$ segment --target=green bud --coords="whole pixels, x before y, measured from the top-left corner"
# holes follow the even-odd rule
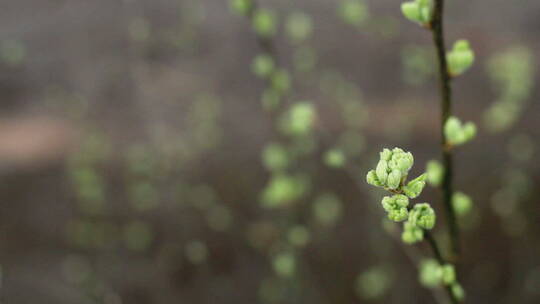
[[[389,169],[394,170],[399,170],[403,176],[407,175],[414,162],[414,158],[410,152],[405,152],[399,148],[394,148],[392,151],[392,155],[389,161],[388,160],[388,165]]]
[[[293,275],[295,271],[296,265],[296,261],[295,257],[291,253],[285,252],[286,253],[281,253],[276,256],[273,260],[273,267],[275,272],[280,276],[285,277],[289,277]]]
[[[468,213],[471,210],[472,206],[472,201],[470,197],[465,194],[461,192],[455,192],[452,197],[452,204],[455,211],[458,215],[464,215]]]
[[[448,67],[449,71],[452,76],[456,76],[461,74],[467,70],[472,64],[474,61],[474,53],[470,48],[469,44],[467,40],[459,40],[454,43],[453,49],[447,55]]]
[[[404,16],[408,19],[414,22],[420,22],[421,18],[420,15],[420,11],[418,3],[414,2],[406,2],[401,4],[401,10]]]
[[[458,118],[452,116],[447,119],[444,128],[444,132],[447,142],[453,145],[460,145],[465,143],[473,139],[476,133],[476,129],[475,125],[471,122],[467,122],[464,126]]]
[[[441,184],[444,174],[444,168],[441,163],[435,160],[431,160],[429,161],[428,161],[426,166],[427,182],[431,184],[433,186],[437,186]]]
[[[376,174],[375,170],[370,170],[367,175],[366,178],[367,183],[374,186],[380,187],[384,186],[384,184],[380,182]]]
[[[476,129],[477,131],[475,124],[471,122],[468,122],[464,124],[463,129],[463,133],[465,142],[469,141],[474,138],[476,134]]]
[[[408,222],[409,222],[413,225],[417,226],[424,229],[431,229],[435,226],[436,217],[435,213],[431,206],[427,203],[423,203],[419,204],[416,204],[413,208],[409,213],[409,218]]]
[[[264,108],[264,109],[268,111],[272,111],[276,109],[279,104],[281,100],[281,94],[275,90],[271,88],[267,88],[263,93],[261,97],[261,101]]]
[[[450,285],[454,283],[456,281],[456,277],[455,268],[453,265],[449,264],[445,264],[445,265],[441,267],[441,274],[442,282],[446,285]]]
[[[458,282],[454,282],[451,286],[451,291],[453,295],[457,300],[461,302],[465,297],[465,293],[462,287]]]
[[[408,221],[404,223],[404,229],[402,233],[402,241],[408,244],[412,244],[420,241],[423,240],[424,234],[422,229],[413,224],[409,221]]]
[[[365,2],[360,0],[346,0],[341,3],[338,12],[344,22],[353,26],[360,26],[365,23],[369,16],[368,8]]]
[[[432,18],[432,0],[417,0],[413,1],[407,2],[401,4],[401,10],[404,16],[411,21],[416,22],[420,24],[425,25],[430,23]]]
[[[289,230],[287,236],[289,243],[297,247],[303,247],[309,243],[310,239],[310,231],[305,227],[300,225],[296,225],[298,226],[295,226]]]
[[[258,77],[265,78],[269,77],[273,72],[274,70],[274,61],[272,57],[268,55],[264,54],[260,55],[258,55],[254,60],[251,67],[254,74],[258,76]]]
[[[411,181],[405,186],[403,188],[404,193],[410,198],[414,198],[418,197],[421,193],[426,184],[425,181],[428,175],[424,173]]]
[[[270,37],[275,35],[277,31],[277,19],[273,11],[265,9],[257,9],[254,14],[252,21],[255,32],[259,35],[263,37]]]
[[[387,182],[387,186],[388,188],[393,190],[398,188],[400,185],[402,176],[400,171],[396,169],[395,169],[388,175]]]
[[[247,15],[252,8],[253,6],[252,0],[231,0],[230,3],[230,7],[232,11],[238,14],[243,15]]]
[[[275,208],[285,206],[301,198],[307,191],[309,187],[309,183],[307,179],[302,176],[290,176],[283,174],[277,174],[270,179],[262,194],[262,203],[264,207],[271,208]]]
[[[432,259],[423,260],[419,266],[419,280],[422,285],[428,288],[433,288],[438,287],[441,283],[441,278],[443,273],[442,269],[440,265],[436,260]]]
[[[384,209],[388,212],[388,218],[393,221],[398,222],[402,221],[408,218],[408,212],[407,207],[409,203],[407,196],[399,194],[390,197],[386,195],[382,200],[382,205]]]
[[[329,226],[335,224],[339,219],[342,215],[343,211],[343,204],[339,198],[335,194],[326,192],[317,196],[317,197],[313,203],[312,210],[316,221],[323,225]]]
[[[326,152],[324,156],[324,161],[327,166],[334,168],[338,168],[343,167],[344,163],[345,164],[346,160],[345,156],[341,150],[337,149],[331,149]]]
[[[310,17],[306,14],[301,12],[291,13],[287,19],[285,28],[288,36],[292,42],[298,43],[304,40],[308,39],[312,32],[312,21]]]
[[[395,190],[400,188],[414,162],[413,156],[410,152],[406,152],[399,148],[390,149],[384,149],[380,153],[380,159],[375,170],[375,176],[368,172],[368,183],[375,185],[380,184],[380,186],[391,190]]]
[[[290,90],[291,84],[291,80],[289,74],[286,70],[282,69],[278,69],[274,71],[274,72],[271,76],[271,82],[272,88],[281,93],[284,93]]]
[[[380,182],[384,184],[386,184],[388,176],[388,169],[387,162],[383,160],[380,160],[377,165],[376,170],[377,177]]]
[[[385,161],[389,161],[391,159],[392,155],[392,151],[388,149],[384,148],[383,151],[380,152],[380,159]]]
[[[283,132],[289,135],[298,136],[307,135],[312,129],[315,123],[316,116],[316,112],[313,104],[307,101],[302,101],[294,104],[291,107],[281,118],[280,123],[280,127]]]
[[[266,168],[272,171],[276,171],[285,169],[288,165],[289,161],[289,156],[287,150],[281,144],[269,143],[264,149],[262,154],[263,162]]]

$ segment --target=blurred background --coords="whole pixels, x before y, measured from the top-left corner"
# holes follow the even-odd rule
[[[426,245],[404,246],[399,240],[400,227],[387,222],[379,201],[384,193],[365,184],[365,173],[377,163],[379,150],[398,146],[415,154],[414,177],[425,171],[426,161],[439,159],[440,116],[434,53],[430,33],[400,16],[399,1],[349,0],[258,1],[267,16],[255,21],[241,14],[241,0],[232,9],[226,0],[6,0],[0,6],[0,204],[0,302],[5,303],[102,303],[106,304],[187,303],[435,303],[441,291],[432,292],[418,284],[418,258],[432,255]],[[538,75],[540,40],[540,1],[456,1],[447,2],[446,23],[448,49],[456,39],[468,39],[476,55],[474,67],[454,81],[454,113],[465,121],[474,121],[478,127],[477,139],[455,150],[455,188],[472,198],[472,209],[461,217],[463,256],[457,268],[469,303],[540,303],[540,232],[538,139],[540,135]],[[430,186],[416,202],[429,201],[439,213],[435,234],[445,251],[448,245],[439,190]]]

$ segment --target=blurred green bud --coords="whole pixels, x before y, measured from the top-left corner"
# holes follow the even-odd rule
[[[297,43],[301,42],[307,39],[311,36],[313,26],[311,18],[307,14],[300,12],[296,12],[289,15],[287,19],[285,29],[287,35],[292,42]]]
[[[316,221],[323,225],[332,225],[336,223],[342,215],[343,211],[342,203],[339,198],[335,194],[331,193],[322,193],[317,197],[313,203],[312,209],[313,215]]]
[[[288,232],[288,242],[297,247],[303,247],[310,241],[311,235],[310,237],[310,232],[306,227],[299,225],[292,227]]]
[[[281,93],[284,93],[289,91],[291,86],[291,81],[289,73],[286,70],[282,69],[278,69],[274,71],[274,72],[271,76],[271,82],[272,88]]]
[[[393,221],[400,222],[408,218],[408,211],[407,207],[409,203],[409,199],[405,195],[397,194],[392,196],[385,196],[382,200],[382,205],[384,209],[388,212],[388,218]]]
[[[271,144],[266,145],[262,153],[263,163],[266,168],[272,171],[276,171],[285,169],[289,163],[289,156],[287,150],[282,145],[274,143],[269,143]]]
[[[281,253],[276,256],[273,260],[273,268],[277,275],[284,277],[289,277],[293,275],[295,271],[296,265],[296,260],[293,254],[286,252],[285,253]]]
[[[312,103],[305,101],[294,103],[291,107],[282,117],[280,121],[280,126],[281,130],[286,134],[294,136],[302,136],[306,135],[311,132],[315,123],[316,116],[316,112],[314,107]]]
[[[230,7],[233,12],[242,15],[248,15],[249,11],[253,8],[253,4],[252,0],[231,0],[230,3]]]
[[[344,154],[341,150],[337,149],[331,149],[326,152],[324,156],[324,161],[327,166],[334,168],[339,168],[343,167],[346,161],[346,158]]]
[[[395,169],[388,175],[387,182],[387,186],[388,188],[393,190],[397,189],[400,185],[402,177],[400,171],[396,169]]]
[[[383,266],[374,266],[359,275],[356,280],[355,289],[358,295],[362,298],[368,300],[375,300],[380,298],[384,296],[391,286],[393,278],[393,274],[390,270]]]
[[[299,199],[304,195],[310,185],[307,180],[301,176],[290,176],[283,174],[278,174],[273,176],[266,186],[262,194],[262,203],[264,207],[271,208],[282,207]]]
[[[409,221],[408,221],[406,222],[405,222],[403,227],[402,238],[403,242],[407,243],[408,244],[412,244],[423,240],[424,234],[422,229],[413,224]]]
[[[432,186],[436,186],[440,185],[444,176],[444,168],[441,163],[435,160],[432,160],[428,161],[426,166],[427,182],[431,184]]]
[[[367,175],[366,180],[368,184],[379,187],[383,187],[385,185],[381,182],[380,182],[375,171],[376,170],[370,170]]]
[[[277,31],[277,19],[273,11],[265,9],[257,9],[254,13],[252,21],[255,32],[259,35],[263,37],[270,37],[275,35]]]
[[[262,54],[257,56],[256,56],[251,66],[252,70],[253,73],[259,77],[263,78],[267,78],[268,77],[273,73],[275,65],[274,66],[274,61],[272,57],[266,54]]]
[[[419,196],[424,188],[426,183],[425,181],[427,177],[427,176],[426,172],[418,177],[409,182],[406,186],[403,187],[403,191],[410,199],[415,198]]]
[[[456,281],[456,277],[455,268],[453,265],[449,264],[446,264],[441,267],[441,277],[443,284],[447,285],[451,285],[452,284]]]
[[[438,287],[441,283],[442,269],[437,261],[433,259],[425,259],[420,263],[419,270],[419,280],[422,285],[428,288],[433,288]]]
[[[464,300],[465,296],[465,292],[461,285],[457,282],[454,282],[451,286],[451,291],[454,297],[460,302]]]
[[[431,229],[434,227],[436,219],[435,211],[432,208],[428,203],[421,203],[415,205],[409,213],[409,217],[408,222],[414,225],[424,229]]]
[[[432,0],[417,0],[413,1],[407,2],[401,4],[401,10],[404,16],[411,21],[416,22],[422,25],[426,25],[430,23],[432,18]]]
[[[444,127],[444,131],[445,137],[448,143],[452,145],[460,145],[465,143],[469,141],[475,137],[476,133],[476,127],[472,122],[468,122],[464,126],[458,118],[452,116],[447,119]]]
[[[463,131],[463,135],[465,139],[465,141],[468,141],[476,136],[477,129],[475,124],[471,122],[468,122],[464,124],[462,131]]]
[[[267,88],[263,93],[261,97],[261,101],[265,110],[270,111],[275,110],[278,106],[279,105],[281,100],[281,93],[272,88]]]
[[[338,13],[345,23],[355,26],[360,26],[365,23],[369,16],[368,8],[365,2],[361,0],[343,0],[341,4],[338,9]]]
[[[464,215],[468,213],[471,210],[472,206],[472,201],[470,197],[465,194],[461,192],[455,192],[452,197],[452,204],[454,209],[458,216],[459,215]]]
[[[474,61],[474,52],[470,48],[469,44],[467,40],[459,40],[454,43],[453,49],[447,54],[448,67],[450,75],[457,76],[461,74],[467,70],[471,66]]]

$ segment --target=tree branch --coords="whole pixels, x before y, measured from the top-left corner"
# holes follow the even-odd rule
[[[448,221],[451,243],[452,253],[450,260],[456,260],[459,254],[460,249],[459,238],[459,231],[455,213],[452,203],[453,185],[452,181],[453,175],[453,159],[451,149],[449,149],[444,133],[444,126],[447,120],[451,115],[451,108],[452,104],[451,93],[451,77],[449,73],[446,57],[446,49],[444,39],[443,22],[444,0],[434,0],[435,5],[433,14],[433,18],[431,22],[431,28],[433,39],[435,46],[438,60],[441,104],[441,143],[442,157],[444,169],[444,173],[442,185],[442,196]]]

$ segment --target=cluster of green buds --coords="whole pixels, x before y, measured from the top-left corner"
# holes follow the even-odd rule
[[[424,26],[428,26],[432,20],[433,10],[433,0],[415,0],[403,3],[402,2],[401,8],[403,15],[408,19],[414,22],[416,22]]]
[[[423,240],[424,235],[423,231],[432,229],[435,226],[436,216],[434,211],[428,203],[422,203],[420,204],[416,204],[409,213],[408,221],[404,223],[404,230],[402,234],[402,239],[405,243],[412,244]]]
[[[368,184],[383,188],[393,193],[393,195],[384,197],[381,203],[389,219],[396,222],[400,222],[405,221],[402,237],[403,241],[407,243],[414,243],[423,240],[424,234],[424,230],[433,228],[436,220],[435,212],[428,203],[417,204],[411,208],[409,206],[409,199],[417,198],[425,187],[427,174],[423,174],[407,183],[407,179],[408,173],[414,162],[413,156],[410,152],[406,152],[399,148],[395,148],[391,150],[385,148],[380,154],[380,159],[377,165],[376,169],[369,171],[366,178]]]
[[[388,190],[396,190],[403,184],[414,162],[413,155],[409,152],[405,152],[399,148],[394,148],[393,150],[385,149],[380,153],[380,159],[375,170],[368,171],[367,182],[372,185],[384,188]]]
[[[473,64],[474,60],[474,52],[470,48],[469,42],[466,40],[459,40],[454,43],[453,48],[450,52],[447,53],[447,59],[449,72],[451,76],[457,76],[461,74],[467,70]]]
[[[463,124],[457,117],[451,116],[447,120],[444,126],[444,133],[447,143],[451,145],[461,145],[469,141],[475,137],[476,133],[476,127],[474,123],[470,122]]]
[[[433,259],[425,259],[420,263],[419,272],[419,282],[426,287],[431,288],[435,288],[442,285],[449,286],[452,293],[454,297],[460,301],[464,299],[464,293],[463,289],[457,280],[456,273],[454,265],[450,264],[446,264],[442,265],[437,261]]]

